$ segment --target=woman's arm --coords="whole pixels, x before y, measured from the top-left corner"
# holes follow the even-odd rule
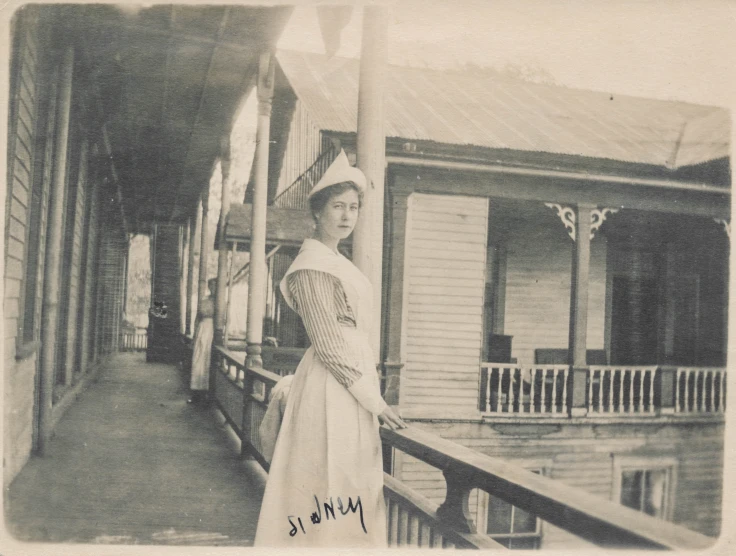
[[[298,270],[289,277],[289,285],[297,304],[298,311],[317,355],[339,383],[346,387],[362,406],[378,416],[385,410],[386,404],[376,390],[369,378],[364,376],[350,354],[350,349],[341,332],[335,307],[335,278],[327,273],[314,270]]]

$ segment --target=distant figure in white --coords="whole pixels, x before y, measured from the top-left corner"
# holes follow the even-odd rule
[[[316,224],[314,238],[306,239],[279,287],[288,305],[300,315],[312,344],[298,366],[291,382],[270,468],[255,539],[255,546],[302,547],[387,547],[386,510],[383,492],[383,470],[379,422],[391,428],[404,428],[407,424],[382,400],[374,353],[368,340],[373,298],[372,286],[367,277],[338,251],[338,243],[352,233],[357,221],[366,184],[365,175],[351,166],[342,151],[309,194],[310,208]]]
[[[189,402],[201,399],[209,388],[209,375],[214,328],[213,321],[215,307],[213,297],[216,287],[217,280],[213,278],[208,281],[209,294],[199,301],[197,314],[191,368],[190,395]]]
[[[246,279],[242,279],[233,283],[230,288],[230,297],[228,311],[228,320],[227,324],[228,336],[231,339],[243,339],[246,337],[247,319],[248,283]]]

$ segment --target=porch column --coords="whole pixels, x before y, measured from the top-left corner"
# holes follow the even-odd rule
[[[388,11],[385,6],[365,6],[363,10],[363,25],[358,100],[357,145],[357,165],[366,175],[367,185],[360,217],[353,234],[353,262],[369,279],[374,289],[374,320],[370,336],[371,343],[376,354],[380,353],[382,270],[384,195],[385,160],[384,101],[384,88],[387,59],[387,33]]]
[[[189,242],[188,265],[187,286],[186,288],[187,296],[185,304],[185,330],[186,334],[191,336],[193,333],[192,324],[192,301],[194,289],[194,273],[195,257],[198,252],[200,238],[198,229],[201,224],[201,208],[198,203],[196,216],[194,218],[190,217],[189,222]]]
[[[53,393],[55,382],[55,360],[60,291],[61,262],[66,181],[67,157],[69,134],[73,71],[75,53],[73,47],[68,47],[64,53],[61,62],[57,120],[54,141],[56,147],[49,203],[47,245],[45,254],[44,283],[41,338],[42,338],[41,361],[41,378],[39,408],[39,453],[45,454],[52,431]]]
[[[575,240],[573,248],[569,340],[569,359],[572,366],[569,381],[569,389],[570,397],[569,404],[571,416],[581,416],[587,414],[587,378],[588,374],[587,361],[587,330],[590,258],[591,228],[591,220],[592,212],[596,207],[592,205],[580,204],[575,207]]]
[[[643,258],[642,253],[638,245],[631,245],[629,251],[631,256],[630,263],[630,289],[628,301],[629,306],[630,328],[630,351],[631,357],[630,364],[637,365],[652,362],[647,360],[648,354],[646,351],[646,345],[644,337],[643,321],[644,317],[643,310],[644,297],[643,270]]]
[[[386,384],[384,395],[384,400],[390,405],[399,405],[400,399],[400,380],[401,370],[404,365],[406,350],[406,332],[403,326],[406,320],[408,288],[405,278],[407,274],[406,269],[406,252],[408,201],[411,190],[395,190],[391,192],[392,206],[391,217],[393,224],[391,236],[391,245],[389,306],[386,335],[386,360],[384,364],[384,369]]]
[[[199,270],[198,279],[198,294],[197,313],[202,300],[207,294],[207,263],[209,250],[208,235],[208,215],[209,193],[209,182],[202,192],[201,215],[200,248]]]
[[[217,281],[214,326],[215,324],[214,337],[215,345],[223,345],[224,335],[226,325],[228,281],[228,247],[225,237],[225,226],[230,207],[230,189],[229,184],[230,162],[230,145],[229,138],[225,136],[221,140],[221,152],[220,156],[221,168],[221,211],[218,226],[219,241]]]
[[[246,336],[247,349],[247,366],[262,366],[261,351],[267,273],[266,258],[266,228],[269,156],[270,124],[274,86],[274,61],[270,53],[264,53],[260,55],[257,87],[258,109],[252,212],[252,233],[250,247],[250,272],[249,276],[247,328]]]

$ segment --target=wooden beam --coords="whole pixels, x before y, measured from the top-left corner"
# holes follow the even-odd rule
[[[250,245],[250,267],[248,297],[247,342],[248,367],[258,367],[262,366],[261,351],[267,273],[266,262],[266,229],[270,128],[274,83],[275,60],[269,52],[260,55],[257,89],[258,103],[258,113],[256,143],[255,176],[253,191],[252,220],[253,230]]]
[[[353,234],[353,262],[369,279],[373,287],[374,307],[381,308],[382,280],[384,191],[385,171],[385,119],[384,92],[386,79],[388,11],[385,6],[376,5],[363,7],[363,24],[358,99],[357,148],[357,165],[366,175],[367,185],[359,218]],[[381,313],[377,308],[374,313],[369,337],[375,353],[380,353]]]
[[[212,72],[213,65],[218,48],[218,44],[214,43],[212,49],[208,62],[206,71],[199,97],[199,102],[187,141],[185,158],[183,158],[182,173],[178,181],[177,189],[181,189],[181,184],[185,181],[186,175],[186,163],[189,158],[195,133],[200,120],[207,90]],[[218,29],[217,35],[218,39],[223,35],[230,15],[231,8],[227,6],[224,10]],[[180,195],[176,195],[169,217],[170,224],[174,219],[174,215],[176,214]]]
[[[606,181],[602,175],[598,180],[591,174],[499,166],[465,163],[457,163],[389,156],[387,159],[398,186],[409,187],[421,192],[466,195],[480,195],[568,204],[582,203],[610,207],[634,208],[644,210],[724,218],[729,218],[729,190],[721,187],[694,184],[690,187],[677,182],[666,182],[656,185],[645,183],[640,180],[611,177],[612,181]],[[452,190],[448,191],[448,180],[452,180]]]
[[[46,454],[53,427],[53,395],[55,383],[56,356],[60,291],[62,245],[64,212],[66,192],[67,160],[70,125],[73,74],[75,54],[73,47],[67,47],[62,57],[59,83],[56,134],[54,139],[56,156],[54,162],[52,187],[50,197],[49,217],[46,252],[43,303],[40,398],[39,403],[39,453]]]

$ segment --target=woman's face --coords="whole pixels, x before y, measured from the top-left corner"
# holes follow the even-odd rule
[[[331,197],[321,211],[316,215],[317,219],[317,231],[321,236],[339,240],[347,238],[352,232],[357,222],[359,211],[359,197],[357,192],[351,188],[337,195]]]

